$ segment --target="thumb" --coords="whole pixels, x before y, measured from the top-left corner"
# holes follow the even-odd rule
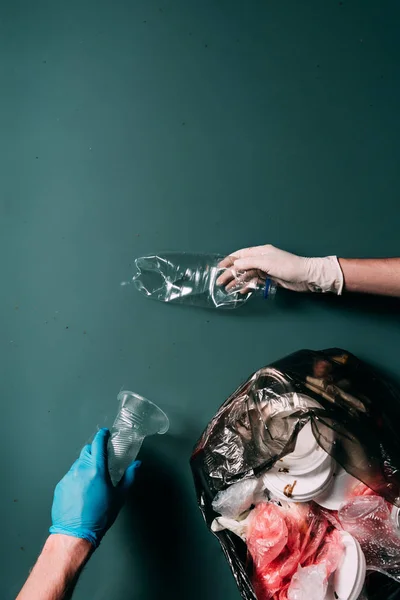
[[[135,461],[127,468],[124,475],[119,484],[119,487],[122,489],[123,493],[127,493],[132,486],[134,482],[136,475],[136,471],[141,465],[141,461]]]
[[[109,430],[105,428],[101,428],[96,434],[92,442],[91,447],[91,453],[94,461],[97,467],[103,467],[105,468],[107,456],[107,446],[110,435]]]

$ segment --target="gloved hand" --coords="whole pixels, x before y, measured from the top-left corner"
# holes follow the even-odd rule
[[[271,245],[265,245],[240,250],[225,258],[218,266],[226,269],[217,280],[217,284],[223,286],[228,290],[240,289],[241,293],[246,293],[253,287],[255,282],[265,281],[266,277],[273,279],[280,286],[294,291],[307,292],[332,292],[340,295],[343,289],[344,281],[343,274],[337,258],[333,256],[322,258],[312,258],[300,257],[279,249]]]
[[[52,522],[50,533],[64,534],[88,540],[96,548],[104,535],[115,520],[125,500],[128,491],[134,480],[136,470],[141,463],[137,461],[129,466],[119,484],[114,487],[111,482],[107,464],[107,445],[110,434],[109,429],[100,429],[95,436],[91,445],[86,445],[82,450],[79,457],[65,476],[56,486],[51,514]]]

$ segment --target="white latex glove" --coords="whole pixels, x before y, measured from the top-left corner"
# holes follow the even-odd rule
[[[343,289],[344,279],[337,257],[333,256],[322,258],[312,258],[300,257],[269,245],[264,245],[240,250],[225,258],[218,266],[226,269],[217,280],[218,285],[225,286],[227,290],[240,289],[241,293],[246,293],[253,287],[255,282],[259,283],[269,277],[281,286],[290,290],[302,292],[332,292],[340,295]]]

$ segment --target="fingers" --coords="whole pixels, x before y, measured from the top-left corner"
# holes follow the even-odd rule
[[[235,260],[234,267],[239,271],[245,271],[257,269],[266,273],[267,275],[269,272],[269,262],[266,256],[254,256],[254,255],[247,258],[242,258]]]
[[[232,266],[235,259],[235,255],[229,255],[223,259],[218,265],[218,267],[223,268],[228,268]]]
[[[106,467],[107,453],[107,446],[110,435],[109,430],[105,428],[101,428],[96,434],[91,445],[91,453],[95,463],[99,467]]]
[[[226,291],[237,291],[245,285],[258,279],[258,271],[254,269],[251,270],[237,273],[237,277],[232,281],[226,285]]]
[[[233,255],[235,259],[239,259],[251,257],[262,256],[270,251],[274,247],[268,244],[266,245],[256,246],[242,249],[235,252]]]
[[[228,256],[219,263],[218,266],[221,270],[225,269],[219,276],[216,282],[217,285],[222,286],[226,285],[235,278],[235,272],[229,267],[232,267],[236,256],[231,255]]]
[[[236,273],[234,269],[227,269],[217,278],[216,283],[217,285],[222,287],[235,280],[236,276]]]
[[[80,455],[79,454],[79,459],[84,459],[90,456],[91,454],[91,446],[90,444],[86,444],[82,449]]]
[[[135,461],[127,468],[124,475],[119,484],[119,486],[125,494],[130,488],[131,488],[134,482],[136,475],[137,470],[141,465],[141,461]]]
[[[218,278],[216,282],[218,286],[226,286],[238,278],[238,271],[245,271],[249,269],[257,269],[265,271],[263,265],[265,262],[265,256],[276,250],[272,245],[263,245],[246,248],[236,251],[221,261],[218,266],[222,268],[226,269]],[[247,258],[249,262],[241,263]],[[242,264],[249,265],[243,268]]]
[[[85,458],[81,455],[83,455],[83,451],[86,447],[81,451],[80,457],[74,461],[69,470],[68,473],[71,473],[78,469],[81,462],[82,458]]]
[[[256,288],[266,277],[260,277],[260,272],[263,273],[263,270],[258,268],[243,269],[237,269],[236,265],[238,261],[235,261],[235,267],[224,272],[217,280],[217,285],[225,288],[226,292],[236,293],[237,292],[246,293],[252,289]],[[242,291],[246,288],[245,292]]]
[[[240,289],[240,294],[245,295],[255,290],[258,286],[263,284],[263,281],[258,278],[254,278],[249,281],[245,286]]]

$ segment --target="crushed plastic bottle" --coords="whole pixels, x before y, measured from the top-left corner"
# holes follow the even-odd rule
[[[121,391],[117,397],[120,403],[118,413],[111,429],[111,433],[108,445],[108,468],[113,485],[117,485],[124,474],[127,467],[136,459],[144,438],[150,435],[167,433],[169,426],[169,420],[163,411],[155,404],[135,393],[128,391]]]
[[[233,269],[229,267],[231,282],[231,286],[217,285],[217,279],[229,268],[220,264],[226,257],[216,254],[204,254],[170,252],[159,255],[154,255],[135,259],[136,271],[132,280],[136,288],[142,293],[148,297],[164,302],[186,304],[200,307],[219,308],[236,308],[246,303],[252,296],[261,295],[265,298],[272,298],[276,291],[276,284],[269,279],[263,280],[258,275],[254,275],[244,283],[243,274],[235,273]],[[245,293],[240,292],[245,289]]]

